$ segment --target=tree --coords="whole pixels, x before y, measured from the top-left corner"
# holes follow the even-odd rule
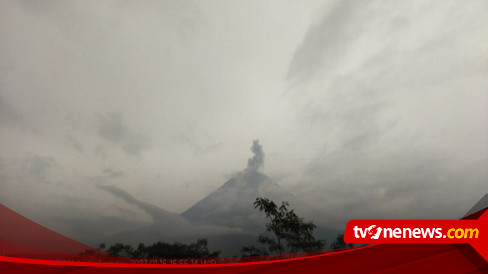
[[[337,238],[336,239],[332,244],[331,242],[330,248],[333,249],[337,249],[349,247],[353,247],[353,244],[349,244],[345,243],[344,238],[344,234],[338,234]]]
[[[141,242],[135,250],[131,245],[126,245],[119,243],[117,243],[107,248],[106,252],[116,256],[131,258],[148,258],[153,259],[160,258],[175,259],[198,258],[217,258],[221,251],[210,252],[208,248],[208,242],[204,239],[198,239],[195,243],[187,244],[176,242],[172,244],[166,243],[160,241],[151,245],[147,246],[142,243]],[[105,247],[105,244],[100,245],[102,251]]]
[[[323,249],[325,244],[324,241],[318,240],[313,236],[313,232],[316,226],[312,221],[306,222],[295,214],[294,210],[288,210],[289,202],[282,202],[280,208],[272,201],[267,198],[257,197],[254,203],[254,207],[265,213],[266,217],[269,221],[265,226],[267,234],[259,236],[257,242],[264,246],[260,248],[252,246],[242,248],[241,253],[245,256],[254,256],[267,255],[268,253],[265,247],[273,254],[293,253],[302,252],[308,252]]]

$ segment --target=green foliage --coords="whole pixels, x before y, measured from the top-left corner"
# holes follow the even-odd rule
[[[177,242],[172,244],[166,243],[160,241],[151,245],[147,246],[142,243],[141,242],[135,250],[131,245],[126,245],[119,243],[115,244],[107,248],[106,252],[116,256],[130,258],[148,258],[152,259],[159,258],[175,259],[196,258],[217,258],[221,251],[210,252],[208,248],[208,242],[204,239],[198,239],[195,243],[185,244]],[[105,246],[103,243],[103,249]]]
[[[260,235],[257,241],[264,247],[260,249],[253,246],[242,248],[241,253],[245,256],[256,256],[268,254],[264,246],[273,254],[291,253],[317,251],[324,248],[324,242],[320,240],[316,240],[312,233],[317,226],[311,221],[306,222],[295,214],[294,210],[288,210],[289,202],[283,202],[279,207],[272,201],[267,198],[258,197],[254,203],[254,207],[265,213],[267,219],[269,220],[266,226],[267,235]]]

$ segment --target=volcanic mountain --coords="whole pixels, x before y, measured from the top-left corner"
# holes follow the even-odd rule
[[[254,156],[248,160],[248,166],[244,171],[240,172],[216,190],[182,213],[182,216],[193,223],[204,224],[208,224],[231,227],[237,227],[242,228],[250,232],[262,232],[265,223],[264,214],[255,209],[253,204],[257,197],[266,197],[278,203],[289,200],[291,194],[277,184],[272,182],[269,177],[261,173],[260,170],[264,161],[264,152],[258,140],[254,140],[251,149],[254,154]]]

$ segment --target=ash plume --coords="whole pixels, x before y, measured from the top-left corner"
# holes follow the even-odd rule
[[[254,156],[253,157],[248,159],[248,163],[247,170],[250,171],[257,171],[262,167],[264,163],[264,159],[265,155],[262,147],[259,143],[259,140],[254,140],[252,145],[251,150],[254,154]]]

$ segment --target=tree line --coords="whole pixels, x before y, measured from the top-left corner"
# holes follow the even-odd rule
[[[265,225],[265,231],[262,235],[258,236],[257,242],[257,246],[246,246],[241,249],[241,256],[257,256],[319,251],[324,249],[327,241],[318,239],[313,235],[316,225],[311,221],[306,221],[302,218],[297,216],[293,209],[289,210],[289,202],[282,202],[280,206],[267,198],[257,197],[254,203],[254,207],[265,214],[268,221]],[[200,239],[193,243],[185,244],[179,242],[171,243],[167,243],[159,241],[151,245],[146,245],[141,243],[135,248],[130,245],[117,243],[108,247],[104,244],[100,244],[98,248],[101,250],[116,256],[128,258],[146,258],[151,259],[162,258],[175,259],[198,258],[216,258],[220,256],[220,251],[210,251],[208,247],[208,243],[206,239]],[[339,249],[353,246],[345,243],[343,234],[339,234],[329,247],[332,249]]]

